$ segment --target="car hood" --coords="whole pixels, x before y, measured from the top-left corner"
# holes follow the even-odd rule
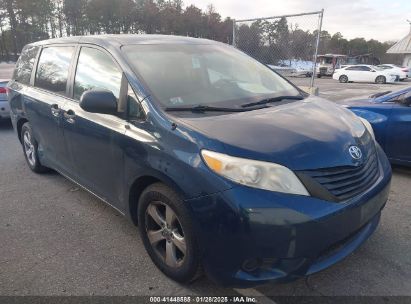
[[[284,165],[294,170],[303,170],[352,165],[354,162],[348,151],[350,145],[357,145],[365,151],[370,141],[370,136],[359,119],[349,110],[317,97],[309,97],[304,100],[253,111],[230,114],[226,115],[180,118],[185,123],[208,137],[221,142],[225,148],[225,153],[235,156],[273,162]]]

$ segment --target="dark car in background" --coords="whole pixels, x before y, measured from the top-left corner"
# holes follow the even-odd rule
[[[353,111],[357,115],[367,120],[372,126],[374,130],[376,139],[384,150],[390,161],[394,164],[411,166],[411,86],[407,88],[393,92],[389,91],[378,93],[369,97],[340,101],[339,103]]]
[[[364,242],[376,229],[390,189],[391,168],[383,151],[375,141],[371,126],[348,110],[320,98],[307,95],[268,68],[235,48],[214,41],[176,36],[146,35],[109,35],[64,38],[33,43],[24,48],[9,86],[9,97],[13,126],[20,141],[29,167],[35,172],[43,172],[51,168],[74,181],[138,224],[143,243],[152,260],[166,275],[182,283],[195,279],[203,269],[214,281],[231,286],[250,286],[271,280],[288,281],[322,270],[346,257]]]

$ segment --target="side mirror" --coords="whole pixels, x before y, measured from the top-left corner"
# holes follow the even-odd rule
[[[411,92],[410,92],[406,94],[400,102],[402,104],[406,106],[410,106],[411,104]]]
[[[92,90],[85,91],[82,95],[80,99],[80,107],[87,112],[105,114],[113,114],[111,115],[117,114],[117,99],[111,91],[102,89],[90,89]]]

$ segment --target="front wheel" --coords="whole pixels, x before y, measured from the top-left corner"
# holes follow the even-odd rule
[[[172,189],[161,183],[156,183],[148,187],[141,195],[138,205],[138,209],[139,231],[146,249],[152,260],[159,269],[168,276],[176,281],[184,283],[192,281],[198,277],[201,273],[200,260],[200,253],[195,239],[194,230],[191,217],[186,207],[180,198]]]
[[[342,83],[347,83],[348,81],[348,77],[345,75],[341,75],[339,78],[339,82]]]
[[[386,77],[384,76],[378,76],[375,80],[376,83],[381,84],[385,84],[386,82]]]
[[[38,144],[33,135],[32,129],[30,124],[27,122],[23,124],[21,131],[21,140],[25,158],[29,166],[32,171],[38,173],[42,173],[48,171],[49,169],[41,164],[38,157]]]

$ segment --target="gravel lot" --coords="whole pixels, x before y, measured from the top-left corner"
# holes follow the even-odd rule
[[[320,273],[289,284],[268,284],[254,289],[238,290],[221,288],[204,278],[188,286],[178,284],[168,279],[153,265],[144,249],[136,228],[114,210],[56,173],[37,175],[31,172],[25,162],[21,148],[9,122],[3,120],[0,124],[0,203],[0,295],[214,295],[236,295],[240,294],[274,296],[287,295],[406,295],[411,296],[411,186],[411,169],[400,167],[394,168],[391,194],[379,227],[372,237],[356,252],[340,263]],[[379,91],[411,85],[411,82],[394,85],[354,84],[340,84],[330,79],[315,80],[322,96],[335,100],[374,93]],[[0,64],[0,78],[8,77],[5,66]],[[299,79],[291,79],[298,84]]]

